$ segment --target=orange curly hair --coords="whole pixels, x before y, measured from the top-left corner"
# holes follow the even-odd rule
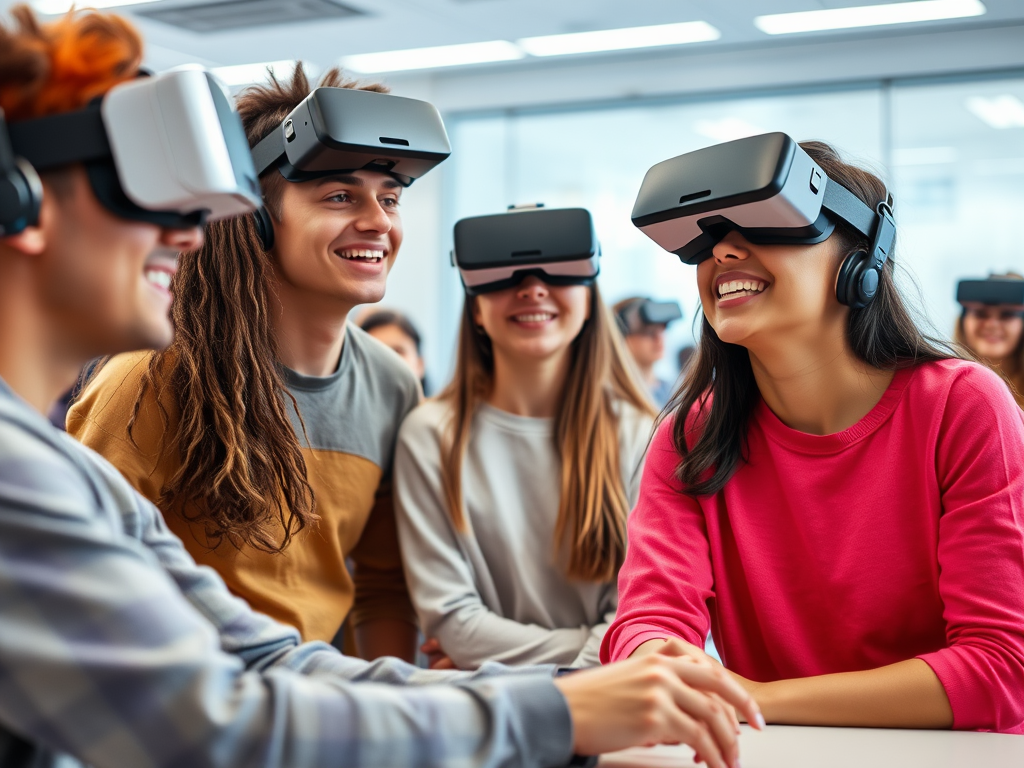
[[[84,11],[72,10],[57,21],[42,24],[28,6],[18,5],[10,10],[14,23],[10,28],[0,23],[0,105],[8,121],[12,121],[77,110],[118,84],[136,77],[142,58],[143,47],[140,35],[126,20],[115,15],[88,10]]]

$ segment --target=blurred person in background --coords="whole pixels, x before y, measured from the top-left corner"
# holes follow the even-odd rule
[[[969,349],[987,365],[1005,378],[1010,384],[1017,404],[1024,409],[1024,303],[1002,303],[996,304],[971,301],[965,301],[955,332],[956,341]],[[1020,292],[1024,299],[1024,276],[1012,272],[1004,274],[991,274],[986,282],[1010,280],[1022,282]]]
[[[622,333],[627,347],[636,365],[654,403],[659,409],[663,408],[671,397],[673,389],[673,382],[659,378],[653,368],[665,356],[665,334],[668,324],[681,317],[681,309],[676,302],[656,302],[647,297],[631,297],[614,304],[613,310],[619,329]]]
[[[405,315],[395,310],[383,309],[373,309],[359,315],[357,322],[359,327],[397,353],[413,372],[421,384],[424,394],[428,394],[425,375],[425,364],[422,354],[422,344],[420,332]]]

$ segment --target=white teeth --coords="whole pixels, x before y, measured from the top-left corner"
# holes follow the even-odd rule
[[[740,294],[745,292],[755,294],[762,292],[768,286],[765,282],[757,280],[734,280],[723,283],[718,286],[718,294],[720,298],[735,298]],[[735,296],[730,294],[738,294]]]
[[[147,281],[165,290],[169,290],[171,285],[172,275],[166,271],[160,270],[147,270],[145,273],[145,277]]]
[[[342,258],[350,260],[360,260],[374,262],[380,261],[384,256],[384,251],[376,249],[350,249],[337,252]]]
[[[518,322],[528,323],[531,322],[544,322],[553,318],[555,316],[550,313],[533,313],[531,314],[524,314],[515,316],[514,320]]]

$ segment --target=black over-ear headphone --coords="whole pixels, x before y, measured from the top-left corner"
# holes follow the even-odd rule
[[[275,240],[273,222],[270,214],[265,205],[256,209],[253,213],[256,229],[264,250],[269,251],[273,248]]]
[[[14,156],[2,110],[0,110],[0,236],[16,234],[37,222],[43,193],[41,181],[36,171],[27,161]]]
[[[875,297],[881,277],[882,268],[889,257],[895,240],[896,230],[892,209],[892,199],[891,195],[876,207],[877,221],[870,251],[858,250],[848,255],[841,266],[836,283],[836,295],[839,302],[853,309],[865,308]]]

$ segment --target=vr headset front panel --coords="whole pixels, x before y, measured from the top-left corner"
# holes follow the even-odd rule
[[[997,279],[973,280],[962,281],[958,284],[957,295],[957,301],[962,304],[970,304],[1024,306],[1024,280],[1006,279]]]

